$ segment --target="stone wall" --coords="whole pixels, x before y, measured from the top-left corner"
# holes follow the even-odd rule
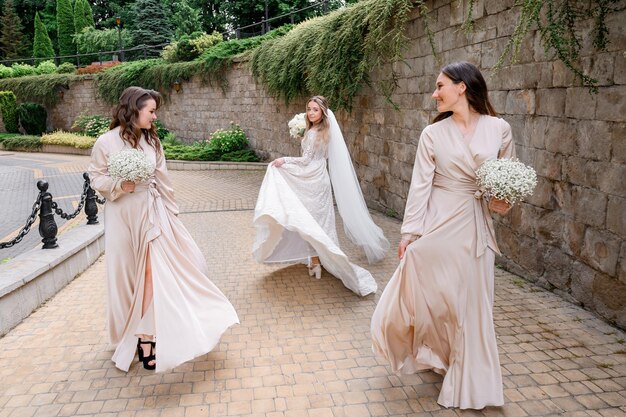
[[[539,178],[537,192],[528,201],[515,207],[509,215],[496,219],[498,238],[504,255],[498,262],[514,272],[592,310],[622,327],[626,327],[626,99],[626,70],[624,22],[626,11],[611,13],[607,19],[610,31],[607,51],[598,53],[592,49],[591,21],[585,23],[581,65],[600,81],[599,94],[592,95],[578,83],[564,65],[545,53],[537,33],[531,32],[522,45],[519,62],[496,73],[491,70],[512,32],[519,13],[512,0],[477,0],[475,4],[476,31],[467,38],[459,29],[467,8],[463,1],[436,1],[430,3],[436,45],[443,62],[467,60],[477,64],[485,73],[496,110],[512,125],[519,159],[536,168]],[[394,110],[379,93],[366,87],[356,98],[353,113],[338,112],[338,119],[343,128],[366,199],[371,207],[402,216],[420,132],[435,115],[432,93],[440,65],[433,57],[420,19],[415,14],[406,31],[410,43],[405,55],[406,64],[398,64],[399,87],[392,98],[400,110]],[[252,77],[246,62],[237,62],[228,75],[228,87],[224,93],[219,86],[204,85],[197,79],[184,83],[181,93],[169,92],[167,104],[158,113],[164,123],[180,137],[188,139],[207,139],[214,129],[227,127],[230,121],[238,122],[249,135],[252,146],[271,158],[299,153],[299,144],[288,137],[287,123],[294,113],[304,111],[305,98],[286,107],[282,99],[272,98]],[[108,113],[111,109],[94,99],[92,82],[72,86],[62,102],[53,110],[51,118],[56,127],[68,128],[76,115],[87,109],[93,113]],[[374,82],[388,76],[389,69],[371,74]]]

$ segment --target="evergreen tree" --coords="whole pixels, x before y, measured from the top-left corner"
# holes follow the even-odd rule
[[[24,35],[24,30],[20,19],[15,10],[13,0],[4,0],[3,15],[0,19],[1,30],[0,35],[0,50],[5,59],[21,58],[26,56],[28,49],[27,42]]]
[[[74,8],[74,19],[75,33],[78,34],[86,27],[95,27],[95,24],[92,11],[90,6],[87,0],[76,0]]]
[[[75,45],[72,38],[75,33],[74,24],[74,15],[71,0],[57,0],[57,24],[59,52],[60,55],[73,55],[76,51]],[[66,59],[63,61],[71,61],[71,59]]]
[[[43,58],[54,57],[54,51],[51,40],[48,34],[48,32],[45,26],[41,20],[37,11],[35,14],[35,29],[33,47],[33,57],[38,58]]]
[[[177,40],[184,35],[189,35],[194,32],[202,31],[202,27],[200,17],[200,11],[191,7],[187,0],[181,0],[176,7],[176,11],[173,15],[172,22],[174,26]]]
[[[137,0],[135,4],[135,10],[136,16],[133,25],[133,37],[137,45],[156,45],[170,42],[172,38],[172,30],[168,19],[165,14],[163,6],[159,0]]]

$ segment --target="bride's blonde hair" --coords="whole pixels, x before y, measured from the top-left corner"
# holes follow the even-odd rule
[[[310,130],[312,127],[317,126],[318,134],[318,138],[325,144],[327,144],[329,139],[329,130],[330,124],[328,120],[328,103],[325,97],[317,95],[310,98],[307,102],[307,107],[310,102],[314,102],[319,105],[322,112],[322,118],[318,124],[314,125],[311,122],[308,117],[308,113],[305,112],[306,116],[305,118],[306,122],[306,131]]]

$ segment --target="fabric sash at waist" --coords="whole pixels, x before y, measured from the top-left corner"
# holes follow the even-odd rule
[[[148,180],[137,184],[136,183],[134,193],[138,193],[145,192],[147,200],[148,218],[150,225],[150,227],[146,234],[147,241],[151,241],[161,235],[161,229],[157,221],[157,214],[159,205],[161,202],[161,196],[156,187],[156,182],[153,178]]]
[[[448,178],[436,173],[433,180],[433,187],[457,194],[467,195],[468,198],[472,198],[472,204],[474,217],[476,228],[476,257],[481,257],[485,252],[490,240],[495,245],[495,234],[492,220],[489,212],[487,200],[483,198],[484,191],[480,190],[476,183],[464,183],[457,180]],[[498,248],[493,246],[494,251],[499,252]]]

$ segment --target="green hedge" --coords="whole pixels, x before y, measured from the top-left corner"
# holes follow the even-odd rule
[[[0,109],[2,116],[3,121],[6,131],[10,133],[18,133],[18,123],[16,111],[17,107],[15,94],[11,91],[0,91]]]
[[[23,135],[11,133],[0,133],[0,144],[7,150],[32,150],[41,148],[42,144],[41,137],[37,136],[33,136]]]

